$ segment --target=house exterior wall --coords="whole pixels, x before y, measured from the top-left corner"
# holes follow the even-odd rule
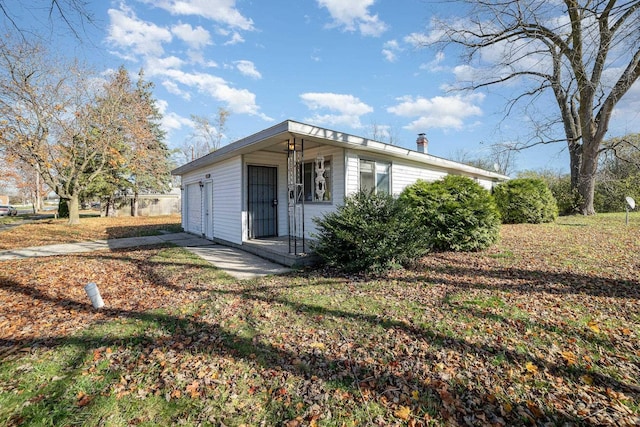
[[[492,180],[485,179],[481,178],[477,178],[476,180],[481,186],[490,191],[492,191],[495,185],[496,187],[497,183]]]
[[[243,229],[242,212],[242,201],[245,193],[242,175],[242,160],[241,156],[237,156],[228,160],[215,164],[211,172],[211,176],[213,187],[213,237],[238,244],[242,244]]]
[[[189,172],[182,175],[183,189],[183,226],[186,231],[200,235],[206,232],[214,238],[240,245],[249,238],[248,221],[248,166],[264,166],[277,168],[277,235],[286,237],[289,233],[288,166],[287,153],[263,150],[258,150],[244,154],[239,154]],[[435,181],[450,173],[469,176],[489,190],[494,186],[493,178],[474,176],[472,171],[449,168],[446,161],[435,165],[426,165],[412,158],[410,153],[405,157],[393,157],[382,152],[374,152],[369,148],[357,149],[328,144],[304,149],[304,162],[312,162],[320,156],[331,160],[331,200],[324,202],[304,202],[304,235],[312,239],[317,230],[313,219],[334,211],[344,202],[344,198],[357,192],[360,187],[360,159],[390,162],[390,183],[392,195],[399,195],[404,188],[418,180]],[[208,188],[211,192],[212,208],[209,216],[210,228],[203,223],[205,205],[202,192]],[[274,146],[268,146],[272,151]]]
[[[392,194],[399,195],[406,187],[411,185],[420,179],[426,181],[430,182],[438,180],[446,176],[447,172],[445,170],[429,169],[415,165],[396,161],[392,163],[391,172]]]
[[[239,155],[232,158],[184,175],[182,179],[184,192],[183,196],[182,223],[184,230],[190,233],[201,235],[207,231],[212,237],[238,244],[242,243],[242,197],[244,193],[242,185],[242,159]],[[209,227],[203,224],[204,212],[205,210],[203,192],[210,188],[211,211],[208,217]],[[204,184],[200,188],[200,182]]]
[[[202,209],[201,190],[198,182],[193,182],[185,185],[184,190],[185,191],[184,200],[185,206],[183,210],[183,214],[182,225],[185,231],[199,235],[202,234],[202,215],[201,217]]]
[[[320,217],[324,214],[336,210],[337,206],[343,204],[345,195],[345,149],[326,145],[304,151],[304,162],[313,162],[319,156],[325,157],[325,160],[331,159],[331,187],[332,197],[331,201],[323,202],[305,202],[304,209],[304,228],[306,237],[311,237],[316,232],[316,228],[312,218]]]
[[[353,150],[345,150],[326,146],[328,147],[317,150],[311,150],[305,151],[305,159],[312,159],[319,154],[332,157],[333,199],[331,203],[305,204],[305,237],[311,237],[317,230],[313,221],[313,217],[318,217],[327,212],[335,210],[337,206],[343,203],[344,197],[357,193],[360,187],[359,178],[359,169],[360,159],[389,162],[391,163],[391,188],[392,194],[397,196],[408,186],[420,179],[430,182],[440,179],[449,174],[447,170],[433,166],[429,166],[396,158],[391,158],[363,151]],[[493,180],[470,176],[486,189],[491,190],[494,184]]]
[[[358,154],[352,151],[346,150],[344,157],[345,161],[344,173],[345,175],[345,194],[348,196],[357,193],[359,189],[359,158]]]

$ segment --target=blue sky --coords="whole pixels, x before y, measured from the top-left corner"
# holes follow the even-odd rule
[[[96,18],[96,27],[89,26],[81,33],[88,41],[80,43],[68,34],[52,36],[52,47],[85,59],[99,72],[107,72],[122,64],[134,74],[143,67],[147,78],[156,84],[154,95],[162,112],[170,146],[180,147],[192,132],[191,114],[213,117],[220,106],[231,112],[223,145],[287,119],[291,119],[371,138],[375,126],[378,133],[391,135],[397,145],[414,149],[417,133],[427,133],[430,154],[454,159],[465,153],[469,158],[487,155],[491,144],[513,142],[528,137],[527,117],[518,111],[504,120],[505,99],[518,91],[518,86],[471,92],[453,92],[449,90],[468,70],[455,51],[419,48],[419,43],[432,37],[431,20],[435,17],[450,17],[460,13],[443,2],[374,0],[125,0],[121,1],[93,1],[90,7]],[[568,169],[568,156],[562,144],[534,147],[518,155],[516,169]],[[611,136],[640,131],[640,88],[637,83],[620,104],[611,127]],[[17,14],[17,21],[26,26],[39,12],[33,9],[24,11],[17,0],[5,1]],[[539,107],[541,111],[554,111],[551,105]]]

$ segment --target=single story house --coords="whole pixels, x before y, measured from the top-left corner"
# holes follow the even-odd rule
[[[185,231],[221,243],[246,249],[269,239],[288,242],[288,253],[297,256],[306,252],[305,240],[310,238],[316,230],[312,219],[334,210],[345,198],[362,188],[397,195],[406,187],[419,179],[434,181],[448,174],[464,175],[474,179],[485,188],[490,189],[497,183],[509,179],[505,176],[427,154],[426,149],[428,142],[422,133],[418,138],[416,149],[412,150],[304,123],[288,120],[232,143],[175,169],[171,173],[182,178],[182,225]],[[258,245],[258,253],[264,255],[264,246]]]

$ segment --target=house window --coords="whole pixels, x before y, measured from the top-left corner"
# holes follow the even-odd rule
[[[302,174],[304,182],[305,202],[327,202],[332,200],[331,171],[331,160],[320,156],[311,162],[305,162],[303,165],[303,172]]]
[[[390,172],[391,164],[387,162],[373,161],[360,159],[360,190],[371,191],[375,193],[379,193],[390,194]]]

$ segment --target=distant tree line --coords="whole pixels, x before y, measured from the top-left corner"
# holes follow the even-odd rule
[[[605,140],[602,145],[595,181],[594,206],[596,212],[617,212],[624,211],[626,207],[625,197],[632,197],[635,201],[640,201],[640,133]],[[579,192],[571,185],[571,174],[548,169],[544,170],[527,170],[515,173],[516,178],[535,178],[542,179],[550,189],[557,202],[560,215],[568,215],[581,213],[582,200]],[[474,157],[468,153],[463,151],[456,152],[454,156],[455,160],[465,164],[487,170],[494,170],[507,175],[514,175],[518,151],[501,144],[492,145],[489,152],[483,156]]]
[[[624,211],[626,207],[625,197],[632,197],[635,201],[640,201],[640,134],[632,134],[624,137],[611,139],[604,142],[596,176],[594,200],[594,207],[597,212],[617,212]],[[571,175],[548,170],[528,171],[520,173],[519,177],[533,177],[543,179],[551,190],[558,203],[558,207],[561,215],[568,215],[578,213],[581,202],[580,194],[571,188]]]

